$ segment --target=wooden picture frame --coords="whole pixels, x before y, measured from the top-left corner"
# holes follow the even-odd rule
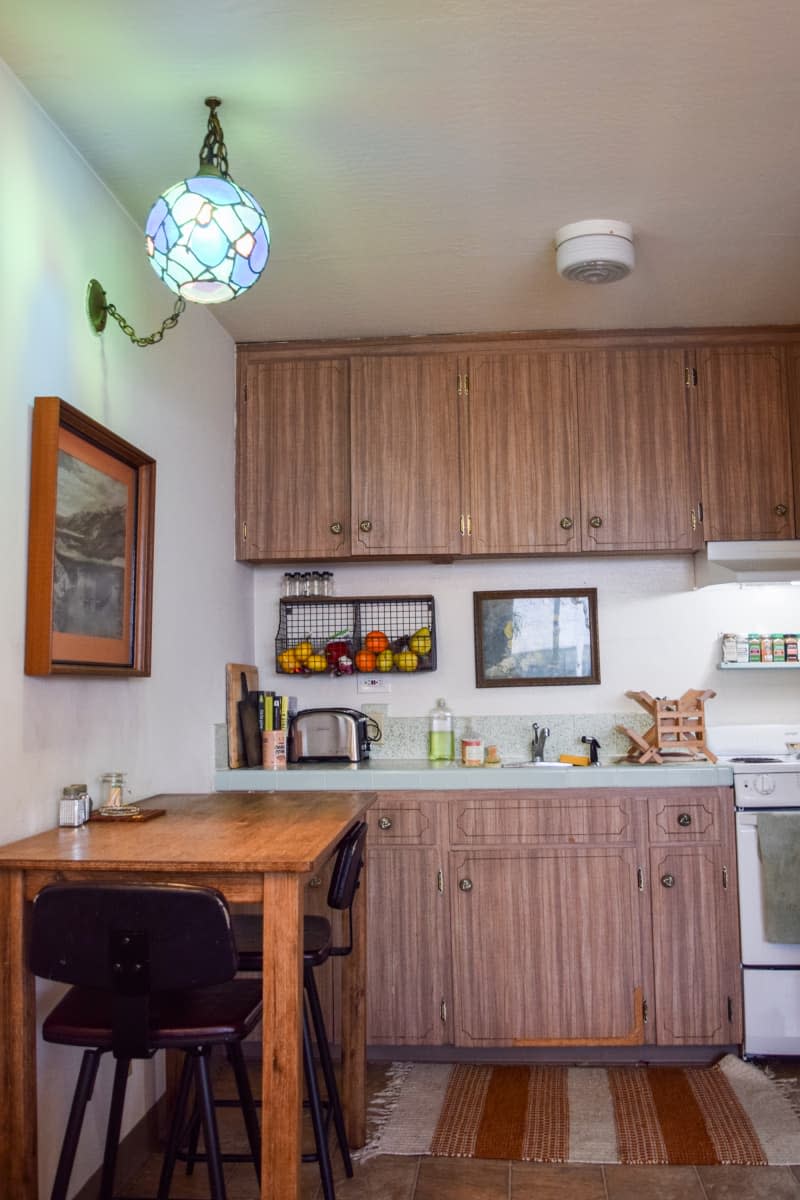
[[[33,414],[30,492],[25,673],[31,675],[150,676],[156,461],[58,397],[36,397]]]
[[[540,686],[598,684],[600,677],[596,588],[571,589],[474,592],[476,687]]]

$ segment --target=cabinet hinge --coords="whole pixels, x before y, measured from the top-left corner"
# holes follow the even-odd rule
[[[642,868],[638,866],[637,871],[637,885],[640,892],[644,892],[644,874]]]
[[[694,367],[685,367],[685,387],[697,387],[698,379],[697,369]]]
[[[723,865],[722,870],[722,885],[723,889],[727,890],[728,886],[728,867]]]
[[[643,1023],[647,1024],[648,1020],[649,1012],[647,1001],[643,999],[642,1004],[642,1015]]]
[[[443,1024],[447,1022],[447,1007],[446,1002],[443,998],[440,1003],[440,1018]]]
[[[247,540],[247,523],[243,521],[242,526],[242,540],[245,541]]]
[[[733,1022],[733,1006],[732,997],[729,995],[727,998],[727,1012],[729,1024]]]
[[[437,880],[437,890],[440,894],[444,894],[444,881],[443,872],[440,868],[437,872],[436,882]]]

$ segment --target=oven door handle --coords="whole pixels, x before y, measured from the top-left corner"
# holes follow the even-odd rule
[[[754,812],[738,812],[736,815],[736,823],[738,828],[756,828],[758,823],[758,814]]]

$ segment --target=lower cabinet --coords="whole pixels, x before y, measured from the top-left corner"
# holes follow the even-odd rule
[[[369,1044],[437,1046],[449,1042],[448,1026],[449,966],[449,925],[438,826],[439,806],[436,802],[393,794],[368,811],[367,872],[368,934],[367,957],[367,1035]]]
[[[642,1043],[643,1033],[640,909],[635,854],[631,848],[572,847],[535,850],[471,850],[450,852],[450,874],[454,984],[454,1040],[458,1046]]]
[[[653,790],[496,791],[384,793],[369,813],[368,866],[368,1039],[371,1044],[474,1047],[727,1045],[742,1041],[733,805],[730,788]]]

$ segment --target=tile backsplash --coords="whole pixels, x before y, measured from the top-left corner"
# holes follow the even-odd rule
[[[555,761],[563,754],[578,755],[588,753],[588,747],[581,743],[581,736],[595,737],[600,745],[600,761],[605,763],[627,753],[632,742],[617,727],[623,725],[642,733],[653,724],[648,714],[628,711],[619,713],[563,714],[523,716],[476,715],[469,718],[454,718],[456,747],[469,728],[488,745],[495,744],[502,760],[509,761],[530,759],[531,728],[533,721],[551,730],[545,746],[544,757],[546,761]],[[372,744],[371,755],[376,760],[419,760],[427,758],[428,717],[395,717],[382,713],[383,738],[381,742]],[[227,735],[225,724],[214,726],[215,767],[224,770],[228,766]],[[373,707],[364,704],[364,712]]]

